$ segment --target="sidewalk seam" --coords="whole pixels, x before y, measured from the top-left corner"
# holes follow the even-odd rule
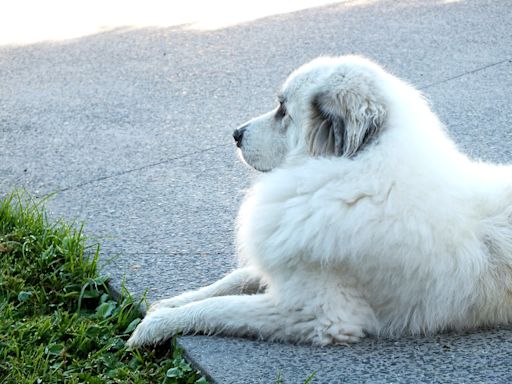
[[[187,157],[205,152],[211,151],[218,148],[224,147],[230,144],[220,144],[215,146],[206,148],[179,156],[153,163],[144,165],[139,167],[126,170],[115,173],[90,180],[74,185],[58,189],[52,192],[55,194],[81,188],[85,186],[113,178],[125,175],[131,173],[147,169],[164,164],[179,160]]]
[[[433,82],[429,84],[422,86],[418,87],[419,90],[423,90],[431,87],[437,85],[445,83],[462,77],[467,75],[476,73],[492,67],[500,65],[506,63],[512,63],[512,58],[508,58],[497,62],[480,67],[473,70],[467,71],[461,74],[441,80]]]

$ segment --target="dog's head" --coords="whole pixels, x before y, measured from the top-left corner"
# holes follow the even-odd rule
[[[338,58],[319,58],[301,67],[291,74],[284,84],[278,96],[278,106],[269,112],[249,121],[234,131],[233,135],[244,160],[251,166],[260,171],[268,171],[281,165],[288,159],[306,156],[326,156],[352,158],[356,156],[376,139],[384,126],[386,114],[382,83],[385,73],[380,67],[365,59],[355,56],[345,56]]]

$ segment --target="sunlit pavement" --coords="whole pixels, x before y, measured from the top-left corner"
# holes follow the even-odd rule
[[[501,162],[512,162],[512,13],[509,1],[265,1],[245,2],[189,0],[178,7],[171,1],[19,1],[0,4],[0,193],[22,186],[37,195],[56,192],[49,204],[55,215],[85,221],[87,233],[103,241],[103,270],[112,276],[113,285],[119,289],[123,278],[131,291],[141,294],[147,289],[150,301],[208,284],[234,267],[233,226],[237,208],[254,174],[237,160],[230,132],[239,124],[273,106],[279,83],[297,66],[321,54],[361,53],[383,64],[389,70],[422,89],[462,150],[479,159]],[[511,382],[512,328],[391,341],[370,339],[350,347],[315,348],[228,338],[197,336],[179,339],[191,359],[217,381],[224,383],[270,383],[280,373],[286,383],[303,382],[314,370],[316,383],[359,382]]]

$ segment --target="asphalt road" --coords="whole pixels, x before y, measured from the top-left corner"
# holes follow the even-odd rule
[[[423,90],[460,148],[474,158],[497,162],[512,162],[512,8],[508,0],[480,1],[390,1],[354,0],[262,17],[205,30],[188,23],[165,26],[126,27],[55,41],[0,45],[0,195],[20,186],[40,196],[56,191],[48,205],[54,215],[86,222],[86,232],[103,242],[103,270],[112,276],[113,285],[119,289],[123,277],[132,293],[148,292],[150,301],[211,283],[234,267],[233,222],[242,197],[255,174],[238,161],[230,134],[237,125],[275,106],[275,92],[292,69],[319,55],[357,53],[370,57]],[[371,340],[346,348],[316,348],[219,337],[194,336],[180,338],[190,358],[217,383],[272,383],[280,371],[285,383],[303,382],[315,370],[314,383],[407,382],[512,382],[512,328],[427,337],[392,340]]]

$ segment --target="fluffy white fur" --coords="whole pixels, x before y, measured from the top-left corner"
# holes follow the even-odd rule
[[[242,267],[210,286],[155,303],[129,340],[131,346],[158,343],[178,333],[218,333],[275,340],[321,344],[354,342],[367,334],[391,336],[426,333],[509,323],[512,319],[512,167],[473,162],[458,151],[419,92],[366,59],[347,55],[339,58],[320,58],[298,69],[286,81],[279,96],[280,107],[247,123],[234,133],[244,160],[254,168],[265,171],[249,192],[239,212],[237,240]]]

